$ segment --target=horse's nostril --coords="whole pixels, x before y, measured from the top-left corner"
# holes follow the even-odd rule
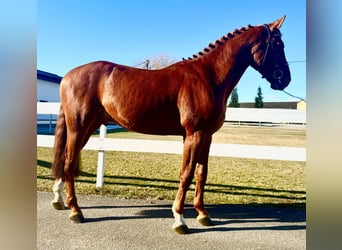
[[[283,76],[283,72],[281,70],[277,70],[273,72],[273,77],[276,79],[281,79]]]

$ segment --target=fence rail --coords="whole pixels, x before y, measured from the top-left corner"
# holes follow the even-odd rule
[[[106,132],[106,128],[103,124],[100,129],[100,134],[99,138],[91,137],[83,149],[98,150],[98,157],[97,176],[96,187],[103,187],[104,165],[104,151],[111,151],[146,152],[182,154],[182,142],[178,141],[145,140],[125,139],[121,139],[105,138]],[[226,144],[211,144],[210,156],[217,156],[247,158],[277,160],[300,161],[306,161],[306,148],[300,147],[267,146],[253,145]],[[298,119],[289,119],[289,116],[279,119],[280,115],[285,113],[279,110],[263,110],[266,112],[255,111],[255,110],[239,108],[240,109],[227,109],[228,117],[232,117],[226,121],[241,121],[262,122],[271,122],[296,123],[306,123],[305,116],[301,111]],[[37,103],[37,114],[53,115],[58,114],[60,103]],[[54,141],[54,136],[48,135],[37,135],[37,146],[42,147],[53,147]],[[296,117],[290,112],[286,112],[287,115],[291,113],[292,117]],[[240,115],[238,111],[242,112]]]

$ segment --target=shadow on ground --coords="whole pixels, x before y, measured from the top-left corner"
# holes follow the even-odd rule
[[[268,230],[305,230],[307,226],[299,223],[305,223],[306,219],[306,214],[304,205],[301,203],[299,204],[293,204],[289,206],[288,204],[278,205],[271,204],[253,205],[207,205],[206,207],[214,223],[214,227],[207,227],[191,229],[191,233],[196,233],[212,231],[223,231]],[[127,208],[138,208],[139,212],[131,216],[112,216],[92,218],[86,218],[85,223],[94,223],[103,221],[114,220],[146,219],[167,218],[172,218],[171,204],[152,204],[150,205],[114,206],[104,205],[106,206],[85,206],[80,209],[104,209]],[[184,218],[195,218],[197,214],[191,205],[186,205],[184,212]],[[261,225],[251,227],[245,225],[249,223],[253,223],[253,225]],[[277,222],[276,226],[270,225],[273,222]],[[279,225],[279,223],[284,223],[284,225]],[[265,223],[269,225],[265,226]],[[234,226],[228,226],[234,224]]]

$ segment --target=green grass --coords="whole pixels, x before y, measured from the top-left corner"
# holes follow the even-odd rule
[[[205,194],[205,202],[213,204],[280,204],[305,206],[306,198],[305,184],[306,180],[306,164],[302,162],[263,160],[217,157],[209,157],[209,171]],[[105,170],[104,187],[99,190],[95,188],[96,177],[97,151],[82,151],[81,175],[76,181],[76,192],[84,194],[98,194],[128,199],[160,199],[173,200],[177,192],[179,169],[181,162],[181,155],[144,153],[114,152],[106,152],[105,159]],[[251,136],[246,140],[253,141],[261,141],[268,137],[267,142],[273,145],[305,146],[305,130],[266,128],[224,128],[215,140],[227,142],[224,138],[244,143],[249,132]],[[37,189],[41,191],[51,191],[53,182],[50,178],[52,155],[52,148],[37,148]],[[188,203],[192,200],[194,193],[194,184],[192,184],[187,196]],[[134,137],[134,133],[125,133],[129,138]],[[284,139],[285,143],[278,141]],[[231,135],[232,131],[237,133]]]

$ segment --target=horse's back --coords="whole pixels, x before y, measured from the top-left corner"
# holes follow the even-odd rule
[[[181,126],[177,101],[179,82],[173,82],[171,77],[162,70],[144,70],[104,61],[98,61],[82,65],[73,69],[66,74],[62,80],[61,85],[61,97],[62,105],[72,107],[73,110],[80,110],[90,112],[95,110],[104,115],[100,118],[107,121],[113,121],[126,128],[134,131],[151,134],[184,134],[184,130]]]

